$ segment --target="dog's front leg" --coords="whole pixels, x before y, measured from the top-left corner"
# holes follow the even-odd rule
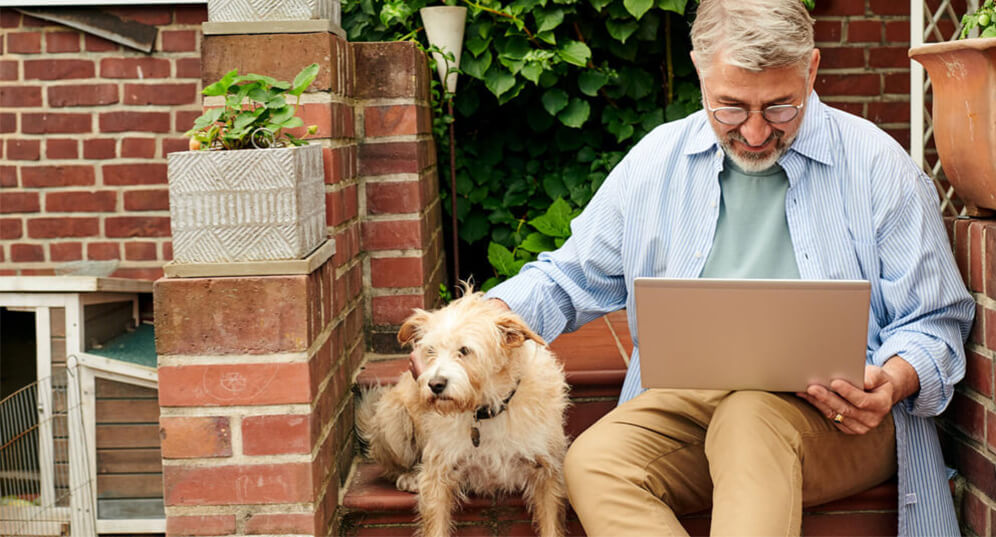
[[[458,484],[446,464],[436,460],[423,460],[422,469],[419,475],[418,486],[419,490],[418,501],[418,508],[421,521],[421,537],[446,537],[451,533],[452,513],[456,499]]]
[[[537,528],[541,537],[562,537],[564,533],[566,489],[564,484],[561,464],[542,457],[536,460],[532,478],[526,488],[524,496],[532,516],[533,522]]]

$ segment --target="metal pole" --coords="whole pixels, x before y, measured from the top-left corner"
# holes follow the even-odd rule
[[[459,263],[458,226],[457,207],[456,167],[455,150],[455,134],[454,130],[455,118],[453,107],[453,99],[451,95],[448,101],[448,112],[451,118],[449,127],[450,161],[451,212],[453,268],[453,273],[451,278],[452,286],[455,289],[459,281],[460,276]]]

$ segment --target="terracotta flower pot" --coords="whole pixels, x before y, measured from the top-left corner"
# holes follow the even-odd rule
[[[980,214],[979,207],[996,211],[996,38],[978,38],[926,45],[909,50],[909,56],[923,65],[929,74],[933,88],[933,105],[932,114],[935,141],[945,174],[958,195],[973,214]]]

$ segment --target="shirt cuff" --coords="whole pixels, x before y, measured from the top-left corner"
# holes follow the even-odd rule
[[[914,342],[910,334],[898,333],[887,339],[880,348],[875,351],[872,357],[872,363],[880,367],[891,357],[898,355],[910,364],[917,373],[920,387],[917,393],[908,397],[900,403],[908,413],[920,416],[931,417],[938,415],[947,405],[950,399],[950,394],[945,394],[944,385],[934,359],[930,355],[923,347]]]

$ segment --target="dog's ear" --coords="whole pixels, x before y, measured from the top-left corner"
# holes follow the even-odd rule
[[[429,320],[430,313],[421,309],[415,309],[414,313],[407,318],[399,329],[397,336],[399,343],[403,346],[411,343],[420,335],[421,327]]]
[[[509,313],[500,316],[496,323],[503,336],[503,346],[512,348],[521,346],[526,340],[531,339],[544,347],[547,343],[537,334],[533,331],[516,315]]]

